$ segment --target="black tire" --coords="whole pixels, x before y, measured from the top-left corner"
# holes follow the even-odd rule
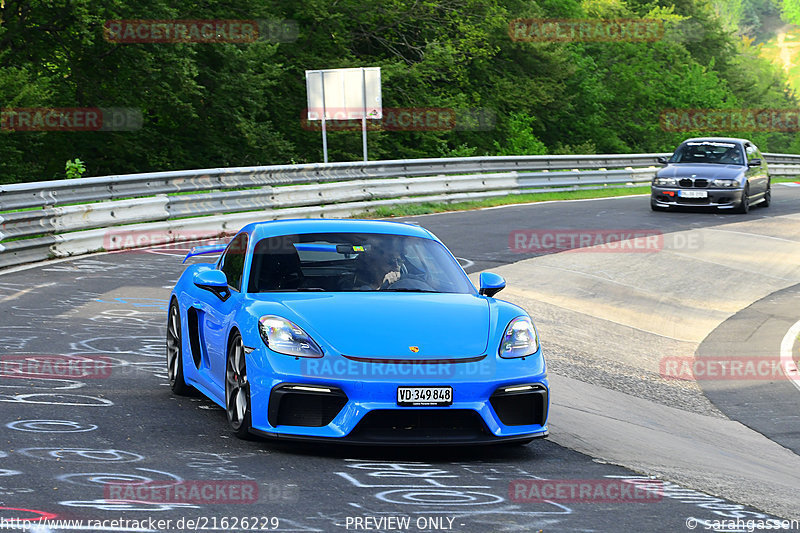
[[[763,200],[760,205],[765,208],[769,207],[771,203],[771,185],[769,182],[768,185],[764,195]]]
[[[182,331],[179,306],[174,299],[170,306],[167,325],[166,348],[167,368],[170,387],[175,394],[184,396],[192,394],[192,388],[185,383],[183,369],[182,344]]]
[[[750,211],[749,189],[749,185],[746,185],[743,191],[741,203],[735,210],[736,213],[746,214]]]
[[[235,436],[242,439],[248,440],[252,437],[249,431],[251,427],[251,409],[249,389],[249,382],[247,376],[246,361],[242,339],[238,331],[231,340],[226,361],[225,385],[226,415],[230,426]]]
[[[656,211],[661,212],[666,211],[670,208],[667,207],[659,206],[654,202],[652,200],[650,205],[652,211]]]

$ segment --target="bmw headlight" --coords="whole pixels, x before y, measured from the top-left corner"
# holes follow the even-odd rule
[[[535,329],[531,321],[526,317],[518,317],[511,321],[506,328],[503,338],[500,344],[499,353],[500,357],[507,358],[516,358],[530,355],[538,351],[539,347],[538,337]]]
[[[653,179],[653,184],[659,186],[677,186],[678,183],[676,178],[658,177]]]
[[[317,344],[304,330],[292,322],[281,317],[270,315],[260,317],[259,326],[260,335],[267,346],[275,352],[298,357],[317,358],[323,357],[322,349]]]
[[[715,179],[712,183],[715,187],[726,188],[736,187],[739,183],[735,180],[727,179]]]

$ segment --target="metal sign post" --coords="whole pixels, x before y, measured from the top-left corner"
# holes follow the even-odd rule
[[[323,153],[324,163],[328,163],[327,137],[326,136],[326,116],[327,114],[325,108],[325,93],[324,86],[325,88],[324,77],[324,71],[321,72],[321,81],[320,85],[322,105],[321,126],[322,131]]]
[[[367,98],[366,73],[362,67],[361,71],[362,77],[362,126],[363,161],[368,161],[367,146]]]

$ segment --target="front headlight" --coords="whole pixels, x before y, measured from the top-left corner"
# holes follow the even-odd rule
[[[739,183],[735,180],[725,179],[715,179],[712,183],[714,186],[724,188],[736,187]]]
[[[262,339],[269,348],[276,352],[297,357],[316,358],[324,357],[322,350],[306,332],[294,323],[281,317],[270,315],[259,318],[259,329]]]
[[[654,185],[661,186],[677,186],[678,182],[676,178],[656,177],[653,182]]]
[[[531,321],[526,317],[518,317],[511,321],[506,328],[499,350],[500,357],[507,358],[516,358],[530,355],[538,351],[539,347],[538,337]]]

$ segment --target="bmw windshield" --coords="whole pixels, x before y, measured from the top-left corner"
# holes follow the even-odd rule
[[[683,144],[678,148],[668,161],[670,163],[690,163],[725,164],[744,165],[744,155],[740,146],[734,143],[714,141],[691,141]]]

